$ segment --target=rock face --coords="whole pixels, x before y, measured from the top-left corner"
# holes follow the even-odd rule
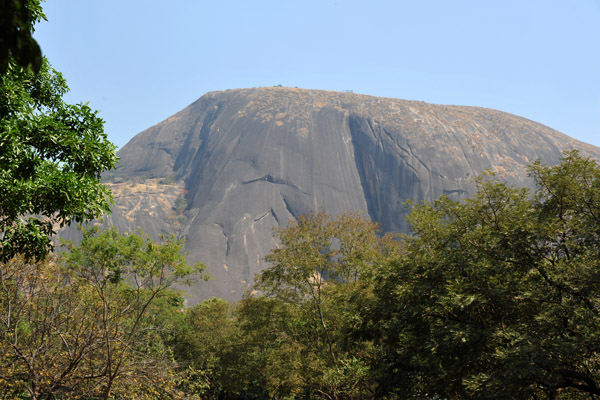
[[[361,210],[372,219],[380,222],[384,231],[407,231],[405,200],[430,201],[444,194],[458,200],[473,194],[472,178],[489,168],[511,184],[530,186],[525,167],[538,158],[549,164],[558,162],[562,150],[576,148],[585,155],[600,158],[600,149],[577,141],[547,127],[523,118],[494,110],[472,107],[434,105],[421,102],[373,97],[349,93],[283,88],[257,88],[208,93],[182,111],[139,134],[120,150],[121,164],[107,179],[117,182],[126,178],[138,183],[117,183],[132,186],[165,178],[180,185],[164,185],[166,211],[150,213],[153,205],[131,211],[134,201],[117,198],[112,221],[123,229],[144,228],[154,235],[173,230],[186,238],[190,261],[205,261],[214,279],[193,288],[189,298],[190,304],[211,296],[237,300],[253,281],[254,275],[265,267],[263,258],[276,244],[272,238],[273,228],[286,224],[289,219],[320,207],[333,215],[349,210]],[[186,195],[187,211],[168,215],[169,203],[173,210],[176,193]]]

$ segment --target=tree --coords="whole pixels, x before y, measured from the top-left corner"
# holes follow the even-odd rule
[[[0,261],[5,262],[20,252],[28,258],[42,259],[52,247],[50,239],[55,229],[74,221],[78,223],[90,220],[110,211],[111,193],[100,183],[100,173],[116,166],[115,146],[108,141],[103,129],[103,120],[88,105],[70,105],[61,100],[68,88],[61,74],[52,69],[33,37],[34,25],[45,17],[39,0],[0,0],[0,254]]]
[[[114,230],[99,232],[93,230],[86,232],[80,245],[70,245],[70,253],[61,254],[60,259],[30,263],[19,257],[0,265],[0,392],[12,398],[25,393],[31,399],[64,398],[153,398],[163,395],[171,398],[175,395],[176,373],[171,352],[165,342],[164,330],[169,328],[168,317],[182,310],[182,297],[171,288],[174,283],[184,284],[203,269],[202,265],[188,266],[180,252],[182,245],[173,238],[159,244],[140,234],[121,235]]]
[[[115,166],[117,159],[114,145],[109,142],[103,130],[103,120],[87,105],[68,105],[61,97],[69,90],[61,74],[52,69],[45,58],[38,74],[10,62],[7,71],[0,79],[0,260],[5,262],[18,253],[22,253],[28,258],[42,259],[51,248],[50,237],[57,227],[61,227],[73,221],[78,223],[90,220],[110,211],[111,194],[99,181],[102,172]]]
[[[34,24],[45,18],[39,0],[0,0],[0,75],[4,75],[7,71],[11,59],[15,61],[16,65],[25,68],[31,67],[36,73],[41,69],[42,63],[42,53],[38,44],[32,36],[34,29]]]
[[[461,204],[443,197],[434,203],[417,205],[408,217],[415,235],[406,239],[406,248],[401,258],[390,266],[377,272],[380,285],[376,286],[377,306],[370,319],[380,353],[378,367],[379,394],[399,397],[524,399],[545,396],[550,399],[600,395],[600,168],[596,161],[582,158],[576,151],[566,152],[561,164],[553,167],[536,162],[529,170],[538,188],[533,196],[528,190],[510,188],[489,174],[477,180],[478,193]]]
[[[298,218],[297,222],[291,221],[288,226],[275,232],[281,244],[264,259],[272,264],[257,277],[256,288],[291,307],[290,315],[295,315],[295,331],[286,331],[286,352],[296,351],[300,353],[301,367],[294,367],[294,374],[303,376],[301,390],[313,397],[333,399],[366,398],[373,396],[367,360],[370,356],[370,346],[368,342],[353,335],[359,325],[360,310],[371,296],[373,271],[398,253],[399,245],[393,235],[379,236],[377,224],[362,218],[359,213],[348,212],[333,219],[321,210]],[[279,361],[277,365],[287,365],[282,361],[295,359],[290,352]],[[295,388],[287,394],[299,393],[299,389]],[[284,350],[273,351],[275,356]]]
[[[304,398],[313,391],[310,385],[313,376],[320,373],[318,359],[306,344],[310,342],[310,335],[305,316],[296,304],[287,303],[279,299],[257,296],[258,297],[246,296],[238,303],[234,313],[239,332],[240,339],[228,360],[235,361],[236,369],[228,371],[230,381],[239,386],[241,394],[252,394],[248,398],[262,399],[266,398],[281,399]]]
[[[236,322],[232,315],[232,305],[224,300],[212,298],[186,310],[183,317],[178,326],[171,344],[173,348],[175,357],[183,376],[180,385],[188,395],[196,395],[206,399],[211,398],[220,398],[220,394],[233,391],[234,386],[243,391],[241,381],[230,381],[228,372],[233,369],[238,371],[242,367],[232,359],[233,348],[237,347],[241,340]]]

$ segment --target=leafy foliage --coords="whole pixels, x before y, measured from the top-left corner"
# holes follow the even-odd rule
[[[114,146],[108,141],[103,129],[103,121],[88,105],[68,105],[61,99],[68,89],[61,74],[53,70],[44,58],[38,75],[11,62],[0,80],[0,233],[0,261],[7,261],[18,253],[23,253],[26,257],[43,258],[51,247],[50,237],[56,227],[61,227],[72,221],[79,222],[88,221],[110,211],[109,206],[111,199],[109,191],[100,183],[100,175],[103,171],[114,167],[117,160]]]
[[[534,192],[509,187],[489,173],[477,179],[478,192],[473,198],[457,203],[443,196],[433,204],[416,205],[409,217],[415,235],[403,237],[402,244],[376,234],[376,226],[352,213],[332,219],[321,211],[305,216],[276,232],[281,244],[267,256],[272,265],[257,278],[257,288],[268,296],[248,296],[219,317],[220,339],[227,337],[225,346],[198,346],[207,350],[201,354],[217,354],[211,368],[199,370],[211,373],[211,380],[204,380],[211,396],[231,398],[321,398],[326,399],[381,398],[576,399],[599,395],[600,269],[600,168],[596,162],[580,157],[577,152],[567,152],[560,165],[551,167],[535,162],[529,169],[538,189]]]
[[[52,398],[104,398],[174,398],[177,393],[175,370],[170,348],[165,344],[164,332],[172,328],[171,317],[181,310],[183,300],[170,286],[175,283],[188,283],[191,277],[202,270],[202,265],[188,266],[180,252],[181,244],[172,238],[158,245],[140,234],[120,235],[113,229],[100,233],[93,230],[86,233],[80,245],[70,247],[70,253],[63,254],[59,259],[31,264],[19,257],[0,265],[0,391],[15,396],[25,394],[31,399]]]
[[[372,269],[398,252],[399,244],[391,236],[379,237],[376,226],[356,213],[343,214],[334,219],[321,211],[301,217],[276,233],[282,244],[267,256],[272,265],[258,277],[256,287],[269,295],[248,295],[235,305],[216,299],[208,300],[186,311],[183,323],[174,338],[175,355],[184,376],[181,387],[183,391],[204,398],[251,399],[275,398],[280,399],[305,398],[342,399],[359,399],[372,397],[374,384],[370,368],[373,349],[370,342],[351,335],[360,323],[359,308],[373,298],[370,278],[373,274]]]
[[[225,386],[229,387],[235,386],[235,382],[228,382],[227,372],[229,364],[234,365],[229,358],[233,347],[241,340],[235,322],[231,315],[232,307],[228,302],[214,298],[205,301],[187,310],[182,321],[179,325],[173,341],[173,347],[176,359],[180,361],[184,376],[179,385],[188,393],[203,397],[211,397],[224,390]]]
[[[575,396],[579,393],[600,394],[599,346],[600,264],[600,168],[596,162],[582,158],[575,151],[566,153],[560,165],[551,168],[537,162],[529,168],[538,188],[533,197],[527,190],[510,188],[490,175],[478,179],[479,192],[471,199],[459,204],[444,197],[432,204],[416,206],[409,218],[416,235],[406,239],[406,252],[392,267],[379,271],[381,285],[376,287],[378,311],[374,320],[382,352],[379,367],[382,394],[397,391],[398,397],[467,398],[537,398],[544,393],[550,398]]]
[[[175,208],[178,215],[180,215],[184,213],[188,206],[188,203],[186,198],[184,194],[179,194],[175,200]]]
[[[346,213],[332,219],[321,210],[310,215],[302,216],[276,233],[282,244],[265,258],[272,264],[257,279],[256,287],[286,305],[295,319],[295,324],[287,325],[285,342],[290,343],[286,351],[296,349],[298,362],[297,375],[302,377],[296,385],[295,391],[288,390],[288,395],[303,392],[319,398],[363,398],[371,396],[373,383],[370,378],[368,358],[372,355],[370,343],[352,335],[360,321],[359,310],[371,296],[373,270],[397,255],[400,247],[393,235],[379,236],[377,225],[352,212]],[[278,362],[295,359],[289,355]]]
[[[181,244],[172,239],[157,245],[141,234],[119,235],[115,230],[87,232],[80,246],[71,245],[58,261],[31,263],[16,257],[0,268],[0,391],[7,396],[84,398],[287,399],[438,399],[584,399],[600,395],[600,297],[600,165],[568,151],[559,165],[551,167],[536,162],[529,168],[538,190],[512,189],[489,173],[477,178],[477,195],[460,203],[442,197],[432,204],[415,205],[409,217],[414,236],[380,236],[376,225],[351,212],[332,218],[320,211],[299,218],[275,233],[280,243],[266,258],[271,264],[256,280],[256,291],[234,304],[213,298],[188,309],[182,308],[182,299],[170,286],[184,283],[203,266],[188,266],[180,252]]]
[[[4,75],[8,70],[11,59],[15,60],[17,66],[25,68],[32,67],[33,71],[37,73],[41,69],[42,63],[42,52],[37,42],[32,36],[34,29],[34,24],[45,18],[39,0],[0,0],[0,75]]]

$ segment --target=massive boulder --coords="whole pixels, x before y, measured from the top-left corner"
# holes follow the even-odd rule
[[[108,176],[116,189],[121,185],[130,185],[127,199],[116,196],[115,212],[109,221],[124,230],[142,227],[152,235],[175,232],[186,239],[190,261],[205,261],[214,280],[196,285],[189,293],[190,304],[211,296],[235,300],[251,285],[255,274],[265,267],[263,258],[276,244],[272,237],[273,228],[286,224],[289,219],[321,207],[333,215],[349,210],[362,210],[365,215],[380,223],[384,231],[407,231],[405,200],[430,201],[444,194],[458,200],[473,194],[472,178],[489,168],[512,185],[531,186],[525,167],[537,159],[550,164],[558,163],[562,150],[577,148],[585,155],[600,158],[600,149],[577,141],[544,125],[503,112],[475,107],[433,105],[422,102],[374,97],[350,93],[273,87],[233,90],[208,93],[180,112],[139,134],[118,152],[121,159],[118,169]],[[153,205],[138,185],[152,186],[155,199],[162,198],[162,203]],[[132,200],[131,192],[140,193],[141,199]]]

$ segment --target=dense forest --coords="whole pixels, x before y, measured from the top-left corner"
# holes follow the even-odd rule
[[[599,334],[600,166],[572,151],[555,167],[535,163],[529,168],[538,188],[535,192],[506,186],[491,174],[477,178],[478,194],[463,203],[441,198],[433,204],[411,205],[410,222],[414,232],[411,236],[380,235],[377,225],[352,212],[331,218],[321,210],[301,217],[276,233],[280,245],[266,257],[271,266],[258,276],[253,291],[234,304],[215,298],[186,309],[182,293],[172,287],[204,278],[202,265],[189,266],[181,252],[181,243],[172,238],[156,244],[141,233],[88,230],[80,244],[63,243],[67,250],[34,262],[19,254],[0,265],[0,392],[4,398],[56,399],[83,398],[279,399],[292,398],[352,399],[463,398],[592,398],[599,393]]]
[[[235,304],[214,298],[188,308],[181,289],[198,279],[209,279],[202,264],[188,265],[180,241],[172,237],[155,242],[141,232],[87,229],[79,243],[61,242],[56,250],[50,238],[59,226],[93,220],[110,210],[110,193],[100,182],[102,172],[116,166],[115,147],[108,141],[98,114],[86,105],[69,105],[61,98],[68,89],[65,80],[50,65],[31,36],[34,23],[44,17],[38,0],[1,2],[0,95],[0,398],[7,399],[439,399],[594,399],[600,392],[600,165],[571,149],[554,167],[535,162],[528,168],[537,190],[510,187],[491,173],[476,178],[477,194],[461,203],[442,197],[433,203],[407,204],[412,235],[381,234],[377,225],[354,211],[331,217],[321,210],[302,216],[274,233],[279,245],[265,258],[270,266],[257,276],[252,290]]]

